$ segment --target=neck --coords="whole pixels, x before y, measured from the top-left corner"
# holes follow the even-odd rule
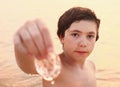
[[[83,69],[85,64],[84,65],[85,61],[86,60],[77,61],[73,60],[73,59],[66,55],[64,54],[66,53],[61,53],[63,54],[60,54],[61,61],[63,65],[63,66],[68,68],[68,67],[72,68],[76,68],[75,67]]]

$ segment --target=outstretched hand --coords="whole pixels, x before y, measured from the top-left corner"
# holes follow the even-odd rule
[[[48,28],[42,20],[38,19],[37,19],[33,21],[29,21],[22,26],[16,33],[14,37],[14,44],[17,49],[23,53],[29,55],[34,56],[39,59],[45,58],[48,57],[49,52],[50,53],[55,53],[54,50],[53,42]]]

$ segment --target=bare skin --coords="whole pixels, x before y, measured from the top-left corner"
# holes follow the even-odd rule
[[[44,80],[43,81],[43,87],[96,87],[96,82],[95,73],[95,69],[93,63],[90,61],[86,61],[84,66],[85,67],[81,69],[80,66],[74,66],[64,65],[63,63],[62,70],[61,74],[53,81],[55,81],[54,85],[50,84],[52,83]],[[61,56],[63,55],[62,53]]]
[[[15,34],[14,39],[14,46],[16,58],[17,63],[20,68],[25,72],[29,74],[35,74],[37,73],[35,67],[34,63],[34,59],[35,57],[39,59],[45,58],[49,57],[47,55],[49,52],[54,53],[55,53],[54,50],[52,39],[51,39],[49,31],[47,27],[42,20],[37,19],[33,21],[29,21],[25,24],[19,29],[18,30]]]
[[[90,55],[94,47],[96,36],[97,31],[95,22],[90,21],[86,21],[82,20],[84,21],[73,22],[68,30],[65,31],[65,35],[63,38],[59,38],[61,42],[63,45],[63,53],[59,54],[58,56],[61,60],[62,65],[62,69],[60,75],[56,78],[54,79],[55,83],[53,86],[51,83],[51,82],[43,80],[43,87],[96,87],[95,72],[95,68],[94,63],[85,59]],[[37,74],[37,72],[34,65],[34,59],[35,57],[39,59],[40,61],[43,57],[44,58],[50,57],[47,55],[49,52],[55,54],[54,47],[49,30],[42,20],[37,19],[37,20],[28,22],[18,30],[14,37],[14,43],[16,59],[18,66],[26,73]],[[35,56],[34,58],[32,57]]]

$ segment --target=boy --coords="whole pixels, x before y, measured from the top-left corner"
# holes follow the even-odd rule
[[[93,62],[85,59],[89,56],[93,49],[96,41],[97,41],[99,36],[98,32],[100,21],[96,16],[90,9],[81,7],[73,7],[65,12],[59,19],[58,24],[58,29],[57,34],[63,47],[63,52],[60,54],[58,54],[58,58],[59,57],[61,61],[62,67],[60,75],[56,78],[54,79],[55,83],[53,86],[49,81],[43,80],[43,87],[96,87],[95,69],[95,66]],[[53,42],[50,35],[49,30],[42,20],[38,19],[33,21],[29,21],[20,28],[17,32],[14,37],[14,44],[16,59],[18,66],[26,73],[36,74],[37,73],[34,62],[35,58],[32,58],[33,55],[40,60],[42,60],[42,58],[46,58],[49,57],[48,54],[49,53],[55,54],[53,43]]]

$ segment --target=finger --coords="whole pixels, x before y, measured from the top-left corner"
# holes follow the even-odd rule
[[[27,54],[28,53],[24,46],[23,45],[18,34],[15,34],[14,37],[14,48],[20,51],[25,54]]]
[[[34,42],[31,37],[28,31],[27,32],[27,27],[26,26],[28,25],[26,25],[22,28],[24,29],[21,29],[20,33],[19,31],[20,38],[24,46],[25,46],[29,53],[33,54],[34,55],[39,55],[38,51],[34,43]]]
[[[40,20],[36,20],[37,27],[38,27],[41,33],[44,40],[45,46],[47,50],[47,52],[54,52],[54,48],[52,39],[49,31],[46,25]]]
[[[44,42],[41,34],[38,28],[34,22],[31,22],[30,26],[29,24],[28,30],[30,34],[32,39],[33,39],[34,43],[39,51],[39,52],[41,56],[45,55],[45,50],[46,52]]]

